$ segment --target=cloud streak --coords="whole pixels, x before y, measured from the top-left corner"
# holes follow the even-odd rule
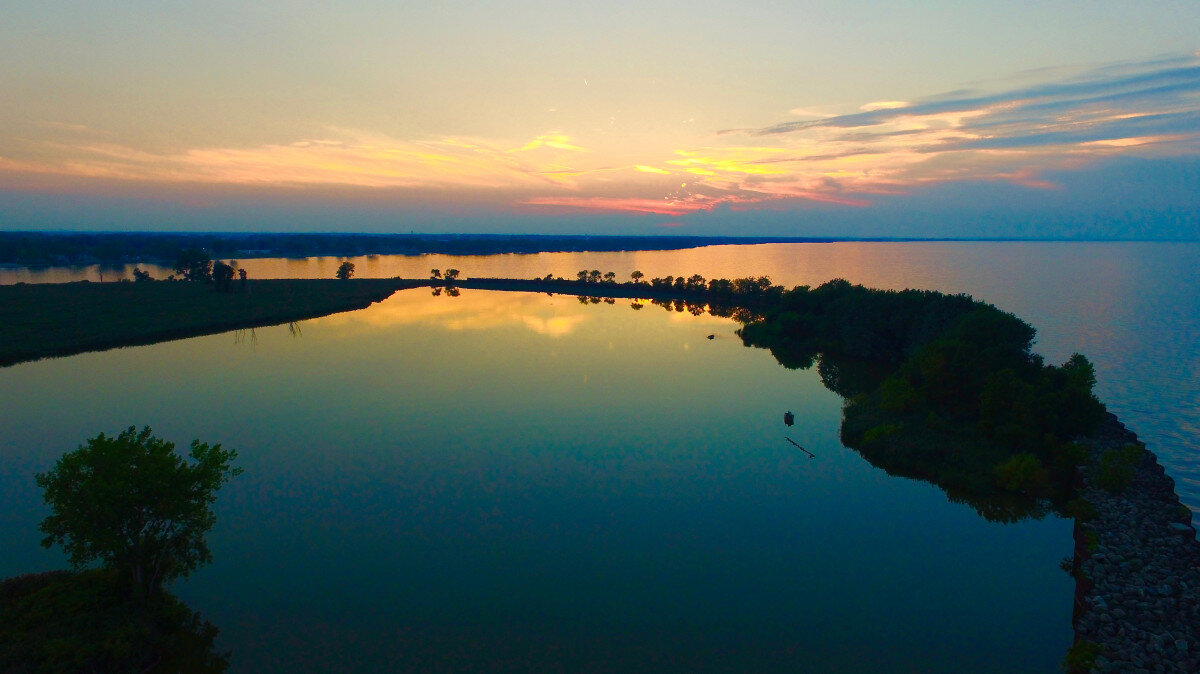
[[[161,154],[123,144],[109,135],[59,122],[43,124],[55,137],[24,154],[0,144],[0,178],[32,174],[151,183],[290,187],[345,186],[444,196],[446,204],[467,199],[513,210],[614,212],[677,217],[717,209],[783,208],[817,203],[867,208],[878,195],[903,194],[926,186],[954,182],[1003,181],[1041,190],[1054,187],[1043,175],[1082,168],[1104,158],[1122,155],[1145,157],[1200,155],[1200,56],[1192,54],[1135,63],[1122,63],[1067,73],[1060,69],[1034,72],[988,90],[959,90],[909,101],[879,100],[856,104],[843,114],[810,113],[804,100],[791,110],[810,118],[708,133],[691,129],[664,147],[648,147],[556,129],[506,141],[451,136],[428,140],[403,140],[376,133],[330,127],[322,137],[253,147],[208,147]]]
[[[579,173],[561,162],[563,156],[584,151],[563,134],[543,134],[515,147],[470,138],[445,138],[432,141],[410,142],[354,130],[330,129],[328,137],[246,148],[196,148],[173,154],[158,154],[115,143],[54,144],[62,158],[56,161],[22,161],[0,157],[0,169],[19,171],[136,181],[288,186],[323,185],[378,188],[465,189],[533,188],[567,184]]]

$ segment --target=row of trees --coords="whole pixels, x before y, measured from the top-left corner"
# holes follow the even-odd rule
[[[739,237],[514,235],[473,235],[252,233],[198,234],[183,233],[17,232],[0,232],[0,262],[26,265],[161,262],[170,262],[181,248],[207,249],[215,257],[268,257],[301,258],[319,256],[414,255],[429,254],[464,255],[488,255],[512,253],[672,250],[727,243],[767,242],[773,239],[747,239]]]
[[[204,249],[188,248],[180,251],[174,266],[175,274],[167,280],[183,279],[182,280],[212,283],[218,292],[232,292],[233,287],[232,283],[235,276],[240,279],[242,291],[246,288],[248,277],[246,269],[237,267],[235,262],[214,261]],[[152,280],[148,272],[135,268],[134,275],[136,281],[147,281]]]
[[[244,290],[248,276],[245,269],[236,267],[236,261],[227,263],[219,260],[214,260],[203,249],[190,248],[179,251],[173,270],[179,279],[212,283],[218,292],[231,292],[235,274],[240,280]],[[335,273],[336,279],[347,280],[354,276],[355,264],[347,260],[342,261]],[[149,273],[135,268],[134,275],[136,281],[147,281],[152,280]]]

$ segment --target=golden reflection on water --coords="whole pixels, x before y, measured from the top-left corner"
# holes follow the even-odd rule
[[[456,331],[493,329],[502,327],[521,326],[537,334],[552,337],[560,337],[574,333],[595,319],[595,314],[584,307],[576,296],[559,294],[549,297],[545,294],[491,291],[462,290],[459,296],[433,295],[426,289],[414,289],[399,292],[365,310],[338,314],[322,319],[330,325],[347,326],[358,325],[379,328],[418,324],[433,325]],[[695,326],[734,325],[731,320],[704,314],[699,316],[671,310],[668,321],[672,323],[684,323]],[[627,323],[634,318],[630,304],[638,304],[650,310],[664,311],[644,300],[597,301],[612,308],[611,318]]]

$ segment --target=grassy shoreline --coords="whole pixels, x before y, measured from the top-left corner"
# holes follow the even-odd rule
[[[393,294],[397,290],[429,284],[425,281],[404,281],[399,279],[303,280],[249,280],[243,292],[235,281],[233,293],[216,293],[211,285],[189,282],[28,284],[0,285],[0,367],[41,359],[128,346],[135,346],[307,319],[364,308]]]
[[[244,290],[235,282],[231,293],[217,293],[210,284],[187,282],[22,284],[0,286],[0,368],[40,359],[154,343],[308,319],[365,308],[403,289],[448,285],[443,280],[390,278],[386,279],[272,279],[248,281]],[[648,284],[595,284],[566,280],[480,278],[457,280],[452,285],[465,289],[537,292],[648,299],[685,299],[697,296],[695,292],[653,288]]]

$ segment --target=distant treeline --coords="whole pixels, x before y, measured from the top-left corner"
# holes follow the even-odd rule
[[[711,245],[786,242],[826,242],[832,239],[762,238],[680,236],[600,236],[452,234],[335,234],[261,233],[94,233],[72,232],[0,232],[0,263],[33,266],[58,266],[88,264],[169,263],[176,259],[181,249],[201,249],[213,258],[312,257],[316,256],[409,255],[431,254],[474,255],[553,252],[595,252],[686,249]]]

